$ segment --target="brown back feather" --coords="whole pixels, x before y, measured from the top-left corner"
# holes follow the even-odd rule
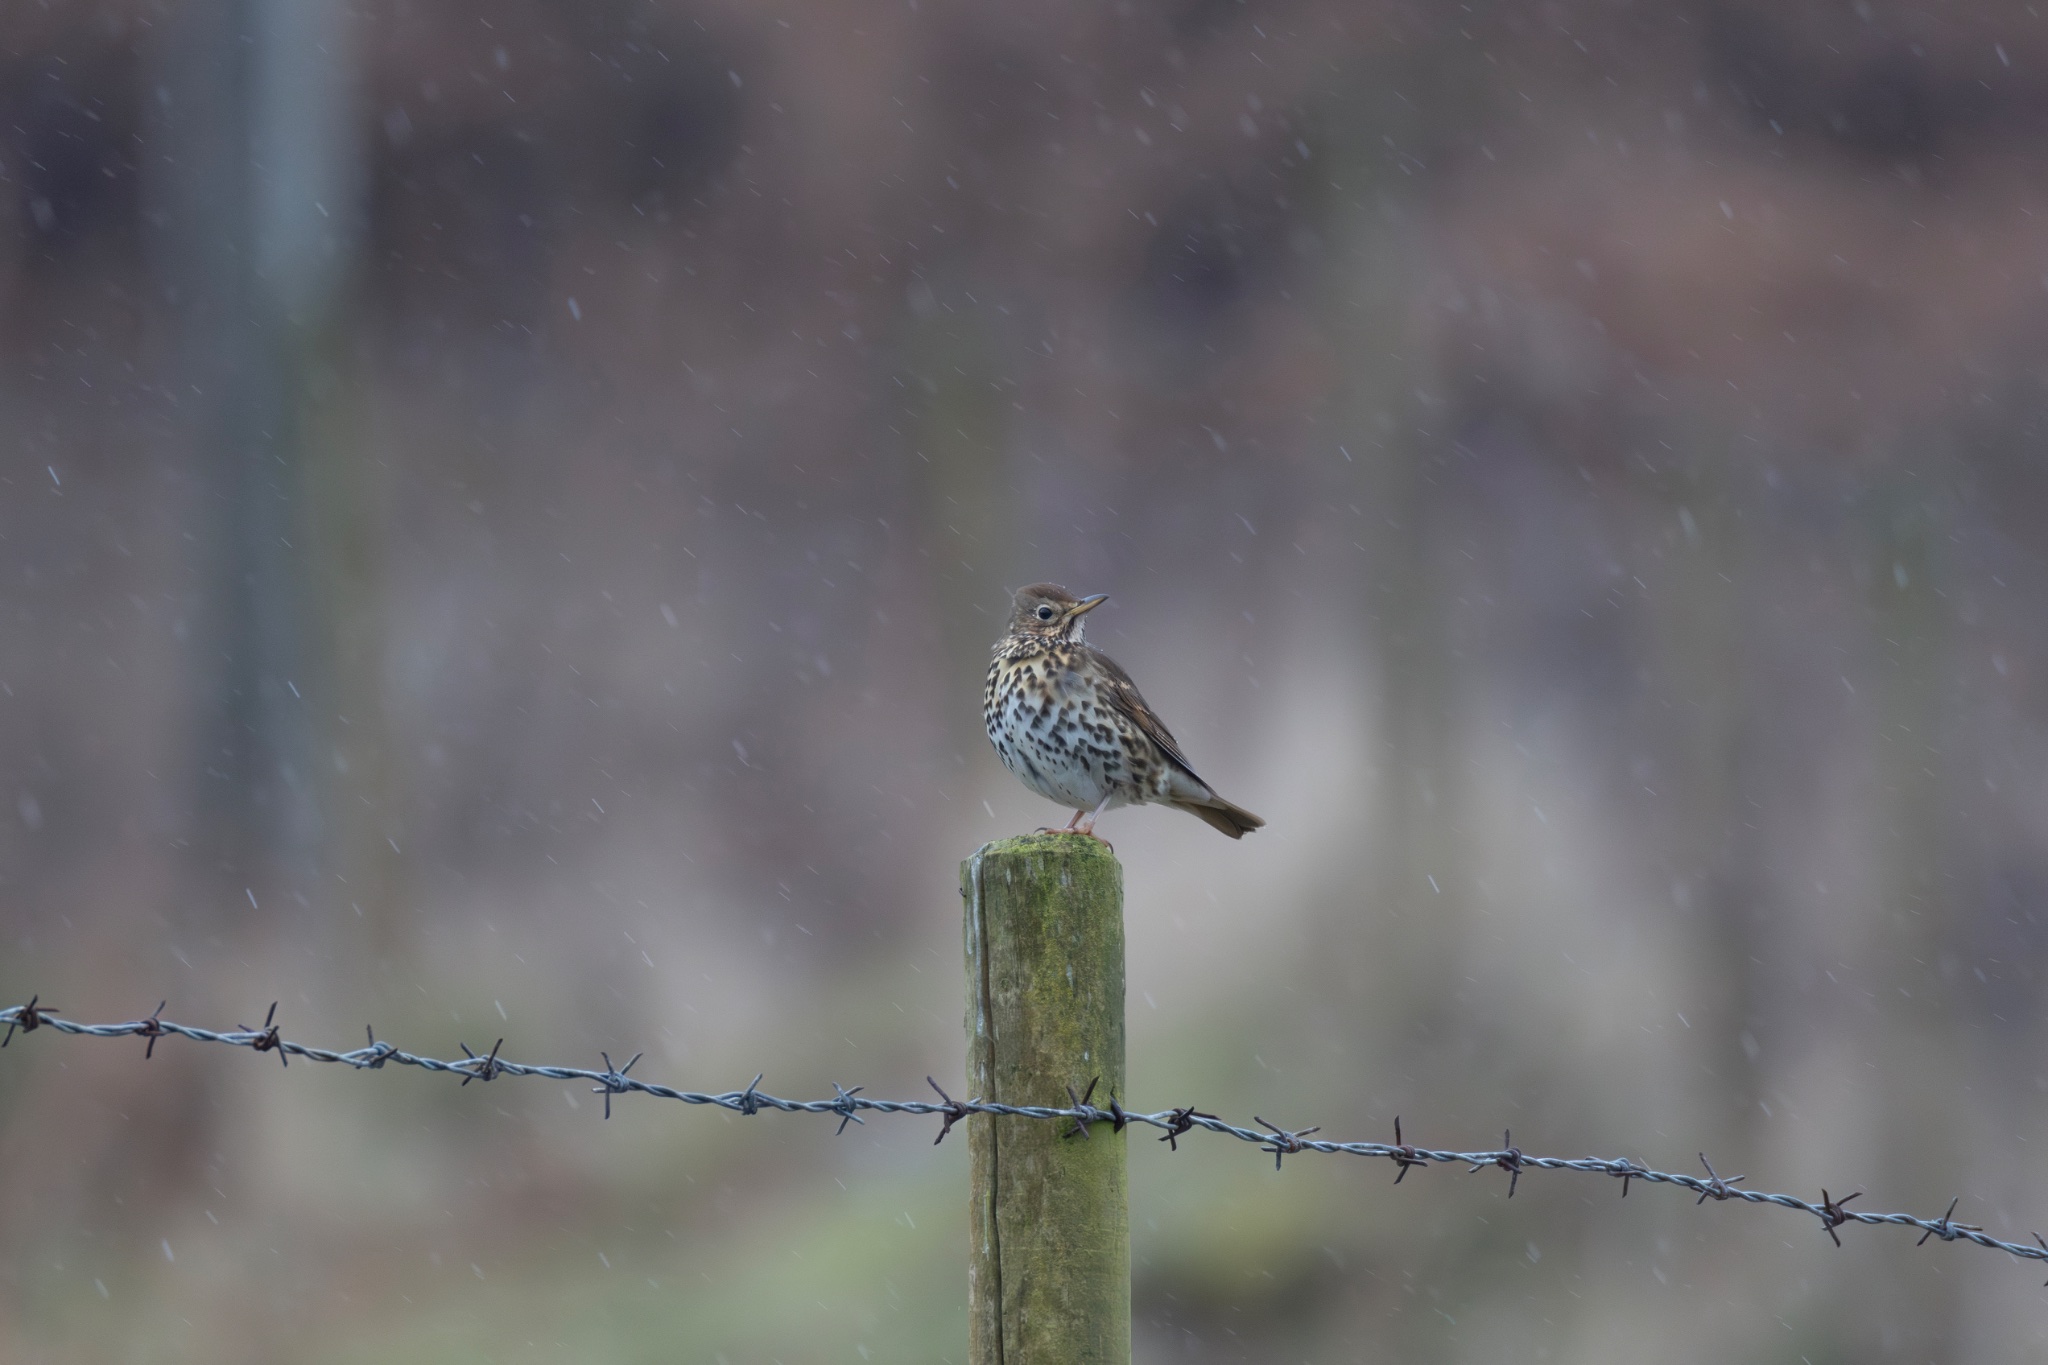
[[[1127,673],[1110,657],[1085,645],[1081,646],[1111,681],[1110,701],[1113,708],[1139,727],[1174,765],[1209,792],[1211,800],[1206,802],[1182,801],[1171,803],[1177,808],[1191,813],[1233,839],[1265,825],[1262,818],[1215,795],[1213,790],[1194,770],[1180,750],[1176,739],[1150,708]]]
[[[1111,680],[1110,705],[1133,723],[1158,746],[1169,760],[1197,782],[1202,781],[1180,750],[1176,739],[1151,709],[1128,674],[1111,657],[1084,644],[1080,646]]]

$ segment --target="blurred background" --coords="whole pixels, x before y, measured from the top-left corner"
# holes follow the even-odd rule
[[[983,841],[1067,818],[1005,774],[979,731],[979,679],[1013,585],[1043,579],[1113,596],[1090,635],[1132,671],[1208,779],[1271,823],[1240,845],[1160,808],[1104,819],[1127,870],[1132,1103],[1321,1124],[1329,1136],[1491,1146],[1745,1172],[1755,1185],[1967,1219],[2009,1238],[2046,1225],[2048,877],[2048,21],[2021,3],[1036,3],[17,3],[0,34],[0,1001],[40,994],[73,1018],[256,1024],[274,999],[289,1037],[342,1047],[363,1036],[580,1066],[646,1049],[636,1075],[693,1088],[911,1096],[964,1075],[957,863]],[[749,1118],[627,1099],[607,1124],[587,1086],[353,1073],[185,1044],[95,1043],[38,1033],[0,1055],[0,1359],[26,1362],[957,1361],[965,1357],[965,1150],[923,1121]],[[1131,1151],[1140,1361],[2006,1361],[2048,1343],[2040,1272],[1991,1254],[1752,1209],[1575,1177],[1417,1172],[1337,1157],[1287,1163],[1199,1136],[1174,1153],[1139,1137]]]

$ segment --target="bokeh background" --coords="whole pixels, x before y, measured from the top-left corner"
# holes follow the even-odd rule
[[[76,1018],[255,1023],[274,999],[290,1036],[345,1047],[363,1035],[578,1065],[647,1050],[637,1074],[692,1087],[912,1096],[963,1073],[957,862],[984,840],[1065,818],[1005,775],[978,730],[978,680],[1011,586],[1043,578],[1114,595],[1090,636],[1126,663],[1214,784],[1272,822],[1240,845],[1156,808],[1105,819],[1127,871],[1132,1100],[1423,1142],[1697,1163],[1762,1186],[1962,1217],[2011,1238],[2046,1225],[2048,888],[2048,22],[2021,3],[1000,3],[984,0],[745,3],[16,3],[0,23],[0,1000],[40,994]],[[25,1362],[957,1361],[965,1355],[965,1151],[920,1120],[750,1119],[629,1099],[605,1123],[587,1087],[347,1072],[185,1044],[96,1043],[36,1033],[0,1054],[0,1359]],[[2009,1361],[2048,1343],[2039,1271],[1978,1251],[1852,1228],[1839,1250],[1807,1219],[1582,1178],[1392,1171],[1204,1141],[1131,1144],[1140,1361]]]

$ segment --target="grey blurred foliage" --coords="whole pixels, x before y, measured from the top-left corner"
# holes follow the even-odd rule
[[[508,1038],[551,1061],[649,1053],[637,1073],[687,1086],[904,1093],[962,1073],[955,863],[983,840],[1062,818],[1004,775],[978,733],[978,679],[1010,585],[1045,578],[1113,595],[1093,634],[1131,670],[1207,776],[1272,823],[1239,846],[1158,809],[1106,817],[1129,883],[1132,1102],[1321,1124],[1329,1134],[1483,1146],[1506,1126],[1530,1149],[1715,1165],[1814,1196],[1822,1183],[2015,1237],[2044,1226],[2041,966],[2048,951],[2048,461],[2048,26],[2025,5],[969,3],[18,4],[0,28],[0,999],[52,999],[73,1015],[254,1023],[275,997],[295,1037],[345,1046],[366,1023],[428,1052]],[[0,1360],[959,1360],[964,1350],[964,1160],[895,1123],[847,1132],[624,1103],[608,1125],[590,1096],[277,1067],[167,1042],[155,1056],[34,1035],[0,1055]],[[1662,1193],[1418,1172],[1332,1159],[1275,1171],[1235,1143],[1132,1148],[1141,1360],[2011,1360],[2048,1342],[2039,1280],[1981,1253],[1810,1229]]]

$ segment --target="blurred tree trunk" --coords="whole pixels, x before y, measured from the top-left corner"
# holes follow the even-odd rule
[[[1444,438],[1422,433],[1414,394],[1429,385],[1435,335],[1411,310],[1408,273],[1427,251],[1409,229],[1410,189],[1384,175],[1383,138],[1414,133],[1373,96],[1363,96],[1330,109],[1323,159],[1335,190],[1330,212],[1332,251],[1343,260],[1327,305],[1327,325],[1353,363],[1346,377],[1340,420],[1352,457],[1333,496],[1363,509],[1364,570],[1349,588],[1349,610],[1369,651],[1362,664],[1374,683],[1379,708],[1367,761],[1377,787],[1369,881],[1333,889],[1330,934],[1359,936],[1353,948],[1320,954],[1310,972],[1344,971],[1343,991],[1373,1003],[1352,1042],[1369,1057],[1387,1045],[1379,1039],[1387,1018],[1424,1030],[1434,1026],[1449,997],[1456,924],[1469,909],[1471,853],[1455,722],[1454,669],[1437,544],[1452,508],[1433,454]],[[1356,88],[1376,91],[1378,84],[1361,76]]]
[[[1883,913],[1871,916],[1867,935],[1872,975],[1886,984],[1881,1026],[1889,1036],[1879,1054],[1891,1060],[1865,1094],[1865,1124],[1881,1138],[1876,1154],[1885,1183],[1930,1206],[1953,1194],[1948,1171],[1929,1171],[1922,1155],[1952,1142],[1953,1115],[1970,1111],[1972,1081],[1986,1079],[1946,1060],[1970,1055],[1947,980],[1961,970],[1953,952],[1958,922],[1954,850],[1957,794],[1944,780],[1955,650],[1949,592],[1957,586],[1945,554],[1958,518],[1948,491],[1958,483],[1950,450],[1939,434],[1916,434],[1898,458],[1905,467],[1872,490],[1866,532],[1871,558],[1868,600],[1872,650],[1886,661],[1870,734],[1876,783],[1870,817],[1882,833],[1875,883]],[[1915,1315],[1939,1326],[1932,1339],[1960,1339],[1961,1283],[1946,1277],[1921,1280]]]
[[[360,152],[349,94],[351,71],[343,12],[338,5],[287,0],[226,0],[184,7],[159,27],[150,59],[148,218],[154,230],[155,268],[180,321],[179,402],[201,406],[192,468],[197,516],[195,683],[197,757],[192,821],[194,855],[233,897],[312,892],[324,833],[320,781],[326,716],[347,712],[347,699],[324,694],[317,573],[307,532],[308,416],[319,354],[330,342],[357,211]]]

